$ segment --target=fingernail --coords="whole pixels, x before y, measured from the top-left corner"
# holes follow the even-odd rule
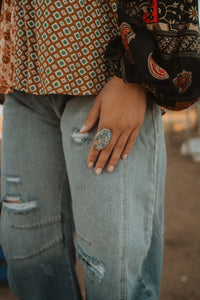
[[[110,165],[108,168],[108,171],[111,172],[114,170],[114,166]]]
[[[84,131],[86,129],[86,125],[83,125],[80,130],[80,132]]]
[[[125,159],[126,159],[128,155],[126,154],[124,154],[122,158]]]
[[[93,162],[89,162],[88,165],[89,168],[92,168],[94,164]]]
[[[97,168],[95,171],[96,175],[101,175],[99,174],[103,171],[102,170],[101,168]]]

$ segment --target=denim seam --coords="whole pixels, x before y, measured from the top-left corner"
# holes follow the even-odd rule
[[[73,230],[73,216],[69,217],[65,219],[64,217],[63,208],[63,202],[64,200],[62,199],[65,199],[64,195],[64,191],[65,187],[66,179],[68,180],[68,176],[66,172],[64,177],[63,175],[63,177],[62,190],[60,194],[60,206],[61,204],[60,213],[60,219],[61,225],[60,223],[61,228],[61,232],[63,237],[63,243],[64,245],[65,241],[67,241],[65,234],[64,224],[69,223],[71,221],[71,232],[72,234],[71,233],[72,237],[74,233]]]
[[[150,300],[157,300],[157,299],[152,289],[150,289],[152,288],[148,286],[144,280],[140,278],[139,280],[144,286],[146,290],[150,291],[153,297],[154,298]]]
[[[155,188],[155,194],[154,196],[157,202],[157,193],[156,191],[158,191],[158,182],[157,178],[158,164],[158,146],[156,141],[155,146],[155,176],[154,180],[155,184],[154,183]],[[158,222],[156,221],[158,220],[154,220],[155,228],[158,234],[161,241],[162,243],[163,241],[162,235],[163,236],[160,229],[158,228],[160,227]],[[158,136],[157,131],[158,129],[159,131],[159,127],[155,124],[157,120],[155,120],[155,115],[154,117],[155,111],[153,110],[154,129],[155,133],[155,140],[157,141]],[[157,161],[156,158],[156,154],[157,156]]]
[[[124,188],[123,199],[123,239],[122,260],[122,265],[121,284],[121,300],[123,300],[127,299],[127,284],[126,273],[127,255],[128,247],[127,243],[128,239],[128,224],[127,220],[128,220],[127,216],[128,210],[128,199],[127,180],[127,157],[123,162],[123,184]]]
[[[153,124],[154,132],[154,149],[153,166],[153,190],[151,202],[150,208],[150,212],[147,223],[148,224],[147,228],[148,228],[147,232],[148,234],[147,238],[147,242],[150,243],[151,235],[152,235],[152,231],[153,215],[154,207],[156,192],[156,180],[157,170],[156,166],[157,146],[157,130],[155,122],[155,117],[154,113],[155,113],[154,107],[153,105],[151,111]],[[148,225],[152,224],[151,225],[151,226]]]
[[[162,243],[163,241],[163,235],[160,229],[159,230],[160,227],[158,223],[159,222],[154,221],[155,227],[156,230],[158,234],[161,241]]]
[[[46,226],[51,225],[58,223],[62,222],[61,221],[61,217],[62,216],[58,215],[54,217],[50,219],[50,218],[45,220],[41,222],[34,223],[27,225],[17,225],[10,223],[9,224],[10,227],[18,229],[24,229],[22,230],[29,229],[36,229],[41,228]],[[70,218],[69,222],[71,220]]]
[[[83,237],[76,231],[76,235],[82,240],[87,243],[87,244],[92,245],[92,242],[88,241],[87,239]]]
[[[163,231],[162,227],[159,222],[157,216],[155,216],[154,221],[155,228],[162,243],[164,239],[163,236]],[[158,182],[156,182],[156,190],[158,193]],[[158,201],[158,197],[156,192],[156,201]],[[157,162],[157,166],[156,170],[158,170],[158,160]]]
[[[57,238],[54,241],[50,242],[43,247],[37,250],[32,252],[32,253],[22,256],[16,256],[11,259],[16,260],[20,260],[29,259],[34,257],[54,247],[63,242],[63,237],[61,236]]]
[[[71,275],[69,271],[69,268],[65,266],[66,271],[68,274],[68,279],[70,280],[71,286],[71,294],[73,298],[71,299],[77,300],[80,298],[78,297],[77,296],[77,295],[79,292],[77,288],[76,287],[75,281],[73,280],[72,276],[69,275]],[[69,263],[69,260],[67,256],[67,260]],[[83,298],[81,296],[81,299],[80,300]],[[78,287],[79,289],[79,284]]]

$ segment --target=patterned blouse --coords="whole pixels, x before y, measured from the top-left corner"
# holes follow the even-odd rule
[[[175,110],[183,110],[199,100],[200,94],[200,39],[198,9],[198,0],[118,0],[118,16],[119,36],[114,38],[109,44],[104,57],[112,63],[116,74],[126,82],[137,82],[141,83],[148,89],[150,98],[166,109]]]
[[[28,93],[41,94],[59,93],[63,94],[80,95],[97,94],[107,82],[112,75],[108,62],[104,60],[103,55],[105,51],[105,47],[112,38],[117,35],[117,22],[116,5],[115,0],[37,0],[30,1],[26,0],[3,0],[1,13],[0,44],[0,93],[4,94],[12,92],[14,88]]]
[[[106,74],[115,74],[126,82],[139,82],[148,89],[148,97],[166,109],[175,110],[181,110],[187,108],[199,100],[200,92],[199,74],[200,70],[200,39],[198,9],[198,0],[115,0],[76,0],[62,0],[58,1],[44,0],[3,0],[1,35],[4,39],[0,53],[2,59],[1,76],[2,91],[7,91],[8,83],[13,81],[13,73],[16,88],[34,93],[96,93],[105,83]],[[17,28],[17,32],[10,21],[10,6],[13,6],[11,18]],[[85,67],[88,61],[91,69]],[[84,57],[78,55],[84,52]],[[78,17],[74,21],[72,16]],[[80,28],[76,27],[79,22]],[[81,36],[78,40],[76,36]]]

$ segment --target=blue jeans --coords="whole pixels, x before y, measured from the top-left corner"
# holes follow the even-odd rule
[[[86,282],[86,295],[88,300],[158,300],[160,286],[163,246],[163,211],[166,159],[166,153],[162,119],[160,108],[156,103],[148,103],[143,124],[132,150],[125,161],[121,159],[113,173],[108,173],[105,168],[100,176],[96,175],[93,168],[89,169],[86,162],[93,138],[97,130],[97,124],[87,133],[78,133],[93,104],[95,96],[46,95],[39,96],[14,90],[12,94],[7,94],[3,110],[2,157],[2,166],[1,179],[2,197],[1,232],[3,249],[8,265],[8,278],[10,287],[20,300],[73,300],[82,299],[74,267],[77,255],[81,261],[85,272]],[[76,231],[75,244],[73,237]]]

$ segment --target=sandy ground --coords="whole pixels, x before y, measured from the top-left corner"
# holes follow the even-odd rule
[[[172,136],[166,136],[168,158],[168,162],[166,179],[165,206],[165,237],[164,264],[161,291],[160,300],[200,300],[200,235],[199,231],[200,223],[200,163],[193,162],[190,157],[184,157],[180,155],[180,146],[182,142],[187,134],[183,133],[179,133]]]
[[[161,291],[160,296],[160,300],[200,300],[200,220],[199,216],[200,212],[200,163],[194,163],[190,157],[183,157],[180,153],[180,145],[185,140],[188,135],[185,131],[177,132],[166,133],[166,140],[168,159],[166,180],[165,203],[165,234],[164,261]],[[7,286],[0,286],[0,300],[16,300]],[[191,136],[197,135],[197,132],[190,131]],[[82,273],[80,278],[83,278]],[[79,273],[81,273],[79,267]]]

